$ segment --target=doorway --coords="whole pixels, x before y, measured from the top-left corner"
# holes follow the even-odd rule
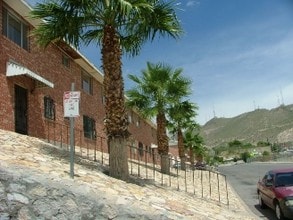
[[[28,134],[27,117],[27,106],[28,102],[27,93],[28,95],[27,89],[25,89],[17,85],[15,85],[15,112],[15,131],[18,133],[27,135]]]

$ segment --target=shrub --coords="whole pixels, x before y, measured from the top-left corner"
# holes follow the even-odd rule
[[[251,154],[250,153],[246,151],[246,152],[241,153],[241,159],[246,163],[248,158],[252,157],[251,156]]]
[[[271,155],[270,154],[268,151],[264,151],[262,154],[264,157],[267,156]]]

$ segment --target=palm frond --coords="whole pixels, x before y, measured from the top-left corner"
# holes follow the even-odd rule
[[[47,46],[50,42],[62,39],[78,48],[80,40],[84,30],[84,18],[80,7],[84,7],[74,1],[69,1],[63,0],[58,2],[54,1],[43,4],[38,2],[31,12],[32,18],[41,18],[43,21],[38,28],[33,31],[33,34],[37,36],[38,43],[43,46]]]
[[[154,40],[155,36],[162,37],[169,36],[176,39],[180,37],[183,32],[179,21],[176,16],[173,4],[172,2],[156,1],[148,1],[138,0],[132,2],[132,9],[128,16],[127,21],[122,20],[125,24],[121,23],[119,34],[124,37],[122,38],[129,40],[124,42],[133,42],[133,45],[129,44],[123,45],[126,52],[132,55],[137,55],[141,49],[136,45],[142,45],[148,40]]]
[[[98,43],[96,44],[101,45],[103,36],[103,32],[104,34],[102,27],[100,28],[102,29],[89,30],[82,36],[83,42],[84,40],[85,45],[88,45],[93,42]]]

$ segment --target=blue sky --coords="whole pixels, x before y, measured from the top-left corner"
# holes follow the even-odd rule
[[[183,0],[178,2],[178,16],[182,24],[185,34],[178,40],[167,38],[158,38],[152,43],[144,45],[139,56],[132,58],[123,57],[123,71],[125,83],[125,90],[130,89],[133,85],[126,76],[130,74],[140,74],[142,69],[145,69],[147,60],[154,63],[162,62],[170,65],[174,68],[183,68],[183,74],[192,80],[192,94],[189,99],[199,106],[197,120],[201,125],[214,117],[233,117],[242,113],[261,108],[271,109],[283,104],[293,104],[293,0]],[[81,48],[81,52],[97,67],[100,68],[101,62],[100,49],[93,46],[86,48]],[[37,0],[27,0],[32,6]]]

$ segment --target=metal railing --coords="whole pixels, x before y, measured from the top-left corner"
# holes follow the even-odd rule
[[[181,167],[174,167],[171,165],[180,163],[168,156],[168,160],[170,165],[169,172],[166,174],[162,173],[160,164],[162,160],[162,156],[156,153],[132,146],[127,146],[129,151],[128,155],[129,169],[130,175],[148,181],[152,180],[154,184],[159,184],[162,186],[169,187],[179,191],[184,191],[199,198],[203,198],[213,200],[229,206],[229,191],[227,183],[226,176],[220,173],[210,169],[200,170],[196,169],[188,163],[185,164],[185,168],[181,170]],[[82,130],[75,129],[75,154],[82,157],[106,166],[109,166],[109,158],[107,141],[104,137],[97,136],[95,140],[84,138]],[[57,146],[64,150],[69,150],[69,126],[50,122],[51,123],[47,123],[47,135],[46,139],[48,142]]]
[[[152,180],[164,186],[172,188],[179,191],[184,191],[197,197],[200,198],[210,199],[225,204],[229,205],[229,193],[227,180],[225,175],[213,170],[211,170],[208,168],[199,170],[195,168],[188,163],[185,163],[185,169],[181,170],[181,168],[172,166],[174,159],[168,157],[170,168],[169,173],[165,174],[161,172],[161,165],[157,162],[163,159],[161,155],[137,148],[135,147],[129,146],[130,154],[129,162],[129,166],[130,174],[134,176],[148,180]],[[175,164],[178,164],[180,162],[175,160]]]

